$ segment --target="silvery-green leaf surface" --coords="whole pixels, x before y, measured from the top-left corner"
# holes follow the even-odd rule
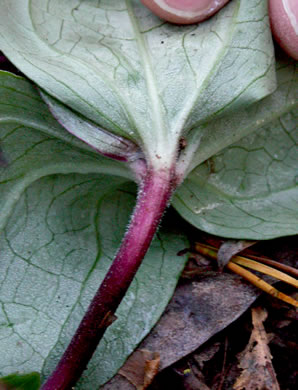
[[[40,372],[43,376],[49,374],[57,363],[80,321],[89,303],[105,274],[120,243],[135,201],[135,189],[129,172],[124,165],[101,157],[87,149],[85,145],[69,135],[51,116],[37,92],[28,81],[5,72],[0,72],[0,143],[6,163],[0,166],[0,222],[1,226],[0,243],[0,351],[0,377],[16,372]],[[187,245],[185,237],[169,227],[160,231],[146,257],[144,262],[117,313],[118,320],[109,328],[78,388],[84,390],[94,389],[115,374],[126,358],[149,331],[158,319],[170,299],[185,261],[175,254]]]
[[[50,113],[34,87],[28,81],[6,72],[0,72],[0,146],[2,150],[1,155],[4,162],[0,167],[0,183],[1,187],[0,206],[1,213],[0,220],[0,229],[2,229],[16,202],[26,187],[41,177],[56,173],[104,173],[121,176],[128,178],[132,177],[126,165],[112,160],[108,160],[88,150],[84,143],[69,135],[57,122]]]
[[[281,236],[298,234],[298,191],[297,184],[298,150],[297,144],[298,138],[297,114],[298,100],[297,93],[298,89],[297,66],[287,59],[279,62],[277,68],[278,88],[272,95],[255,104],[232,115],[206,125],[206,140],[202,138],[200,147],[202,152],[195,157],[194,166],[201,162],[207,160],[192,171],[176,193],[173,204],[181,216],[197,227],[212,234],[228,237],[252,239],[268,239]],[[237,133],[239,126],[246,130],[250,135],[222,150],[224,137],[220,137],[221,132],[230,131],[232,136]],[[212,152],[209,148],[208,127],[214,128],[219,140],[214,140],[214,144],[218,143],[219,153],[212,157]]]
[[[167,24],[156,17],[137,0],[107,0],[103,1],[83,0],[22,0],[3,0],[0,17],[0,48],[18,68],[50,94],[107,131],[131,139],[141,147],[147,158],[147,162],[157,168],[172,166],[176,158],[179,137],[188,133],[199,125],[216,116],[235,111],[260,99],[272,92],[275,87],[274,58],[266,2],[257,0],[233,0],[216,15],[204,23],[184,27]]]

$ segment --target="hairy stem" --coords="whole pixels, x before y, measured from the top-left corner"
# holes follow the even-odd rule
[[[126,292],[148,249],[174,189],[175,184],[172,180],[172,173],[168,171],[161,171],[157,172],[149,171],[141,184],[136,206],[127,232],[112,264],[106,276],[93,299],[75,334],[55,370],[42,387],[41,390],[67,390],[72,388],[84,371],[107,327],[113,322],[115,312]]]

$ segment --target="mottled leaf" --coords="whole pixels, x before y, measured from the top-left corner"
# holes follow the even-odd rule
[[[181,27],[163,22],[142,5],[139,0],[92,1],[60,0],[45,1],[41,0],[5,0],[2,5],[0,20],[0,47],[8,58],[31,79],[53,96],[107,131],[132,139],[142,148],[148,163],[158,168],[171,166],[175,160],[180,136],[190,133],[194,151],[202,132],[197,126],[215,116],[233,112],[258,100],[275,90],[274,58],[266,2],[239,0],[232,1],[211,19],[201,24]],[[242,127],[237,128],[241,139]]]
[[[216,122],[211,122],[208,126],[217,128],[218,142],[222,142],[220,132],[228,131],[233,134],[240,127],[257,130],[254,133],[218,153],[194,169],[178,190],[174,199],[173,205],[183,217],[195,226],[210,233],[227,237],[251,239],[267,239],[297,233],[297,187],[296,180],[298,156],[297,139],[297,90],[298,80],[294,65],[287,62],[279,62],[278,71],[279,88],[272,95],[258,103]],[[208,147],[208,142],[202,144],[203,157],[198,153],[197,162],[203,161],[205,157],[210,157],[212,152]],[[208,138],[213,137],[211,132]]]
[[[39,371],[43,377],[51,372],[70,340],[89,303],[105,274],[121,241],[135,201],[135,185],[126,182],[132,177],[125,166],[98,156],[77,140],[72,137],[53,119],[36,91],[27,81],[3,72],[0,76],[0,142],[8,163],[6,167],[0,167],[1,206],[0,211],[1,232],[0,239],[0,350],[5,352],[0,355],[0,375],[4,376],[14,372]],[[187,245],[185,237],[171,227],[165,227],[157,236],[122,304],[116,314],[118,318],[108,330],[78,388],[83,389],[94,389],[115,374],[128,356],[156,322],[170,299],[185,261],[176,253]]]

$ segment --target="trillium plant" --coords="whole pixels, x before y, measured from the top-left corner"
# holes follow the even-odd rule
[[[0,349],[0,375],[5,376],[17,372],[40,371],[44,382],[41,389],[96,389],[115,374],[126,358],[157,321],[170,298],[186,259],[176,253],[187,245],[185,236],[174,223],[164,220],[162,228],[156,233],[166,210],[171,203],[180,215],[198,229],[226,237],[253,239],[268,239],[297,233],[297,219],[295,176],[297,153],[295,148],[297,103],[295,61],[282,52],[275,56],[266,1],[252,0],[193,1],[161,0],[2,0],[0,18],[0,50],[27,78],[2,71],[0,75],[0,134],[1,148],[0,171],[0,264]],[[292,57],[297,56],[297,8],[292,0],[270,1],[273,21],[282,3],[291,42],[283,40],[283,26],[274,30],[283,46]],[[133,209],[135,188],[137,184],[136,204]]]

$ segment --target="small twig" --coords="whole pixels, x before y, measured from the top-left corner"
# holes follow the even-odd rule
[[[277,261],[273,260],[263,257],[250,254],[249,253],[248,257],[252,259],[263,263],[274,267],[279,269],[289,274],[294,276],[294,277],[298,278],[298,270],[292,267],[281,263]]]
[[[228,340],[227,336],[226,338],[225,336],[224,350],[224,354],[222,368],[221,372],[220,381],[217,390],[221,390],[224,383],[225,377],[225,370],[227,354]]]
[[[297,288],[298,288],[298,280],[288,275],[283,272],[277,270],[264,264],[260,264],[259,262],[245,258],[241,256],[236,256],[231,259],[232,262],[265,274],[271,276],[284,282]]]
[[[276,289],[266,282],[249,271],[246,270],[239,265],[244,265],[244,266],[274,277],[298,288],[298,281],[294,278],[284,273],[273,268],[263,264],[259,264],[258,262],[239,256],[234,256],[231,260],[226,267],[235,273],[241,276],[257,287],[269,294],[275,297],[296,307],[298,307],[298,301],[290,297]],[[197,243],[195,246],[196,251],[213,259],[217,259],[217,249],[208,245]]]
[[[249,271],[246,270],[237,264],[232,262],[230,262],[227,266],[230,270],[239,275],[260,289],[272,296],[290,304],[296,307],[298,307],[298,301],[297,301],[289,296],[281,292],[266,282]]]

